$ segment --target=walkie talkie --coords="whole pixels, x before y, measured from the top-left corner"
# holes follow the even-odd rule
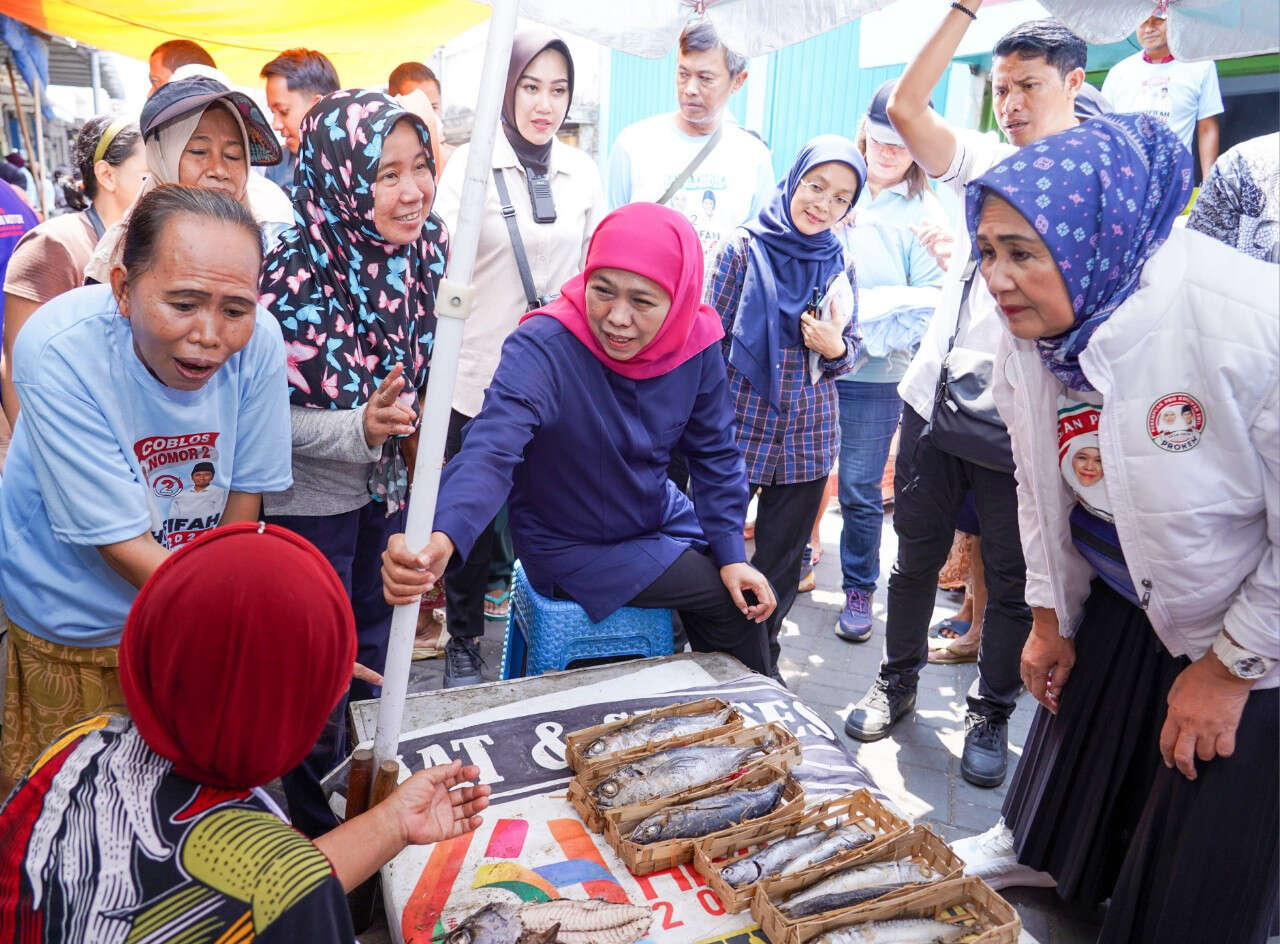
[[[544,174],[538,176],[527,172],[526,177],[528,186],[533,219],[536,223],[541,224],[554,223],[557,218],[549,177]]]

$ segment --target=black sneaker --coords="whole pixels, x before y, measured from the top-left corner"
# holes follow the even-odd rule
[[[462,637],[451,637],[446,644],[445,655],[444,689],[478,684],[485,681],[480,668],[485,663],[480,653],[477,639]]]
[[[888,735],[895,724],[914,709],[916,701],[916,688],[899,682],[894,683],[882,677],[878,677],[872,687],[852,709],[845,723],[844,730],[850,736],[864,742],[876,741]]]
[[[966,781],[978,787],[993,788],[1003,784],[1007,769],[1007,721],[999,718],[989,718],[971,711],[966,717],[966,733],[961,762],[961,774]]]

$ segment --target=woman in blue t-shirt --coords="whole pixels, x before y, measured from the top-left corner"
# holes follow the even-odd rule
[[[244,208],[226,193],[164,186],[140,199],[125,235],[122,261],[112,269],[111,284],[79,288],[51,300],[22,330],[15,345],[14,384],[23,403],[0,487],[0,590],[9,624],[7,685],[0,759],[4,774],[15,777],[58,732],[74,721],[120,701],[115,649],[136,591],[171,551],[221,523],[257,520],[261,493],[286,488],[290,481],[284,351],[277,322],[256,305],[261,251],[258,228]],[[192,470],[205,462],[217,469],[212,485],[226,490],[225,506],[191,519],[170,514],[174,499],[195,487]]]

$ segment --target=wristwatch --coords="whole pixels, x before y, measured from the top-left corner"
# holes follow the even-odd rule
[[[1212,645],[1212,652],[1234,676],[1246,680],[1255,680],[1265,676],[1278,661],[1259,655],[1239,646],[1223,631],[1216,636]]]

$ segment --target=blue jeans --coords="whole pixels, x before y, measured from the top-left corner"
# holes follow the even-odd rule
[[[902,409],[896,383],[868,383],[842,381],[837,383],[841,437],[838,483],[843,522],[841,545],[842,588],[846,591],[858,589],[869,594],[874,591],[879,575],[879,557],[884,514],[881,485],[891,443]]]

